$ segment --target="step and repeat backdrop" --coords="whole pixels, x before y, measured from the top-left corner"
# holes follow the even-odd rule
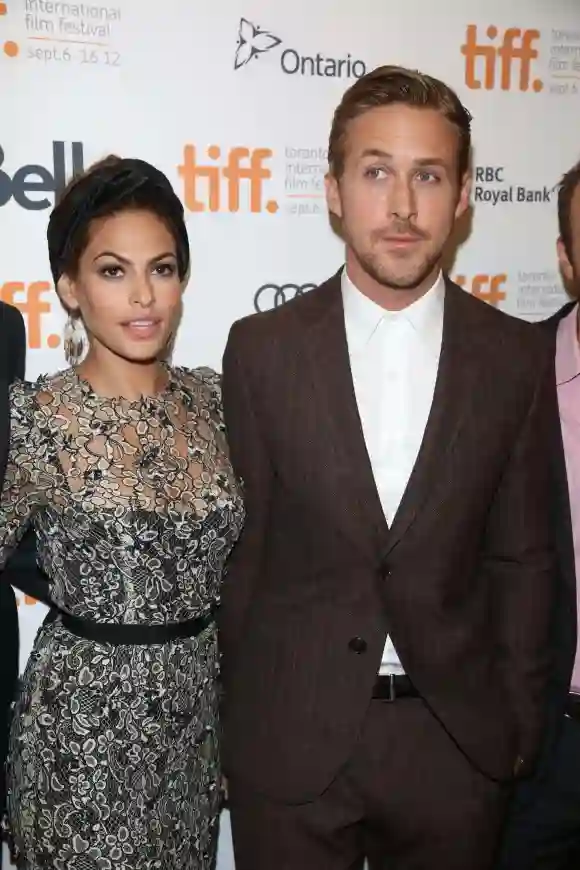
[[[537,320],[551,315],[565,300],[556,262],[556,186],[562,173],[580,157],[580,5],[577,0],[426,0],[315,0],[219,0],[117,0],[76,3],[51,0],[6,0],[0,3],[0,297],[22,310],[28,327],[28,378],[63,367],[62,335],[64,319],[50,279],[44,232],[54,197],[72,173],[109,153],[148,159],[167,173],[186,208],[194,264],[174,359],[181,364],[219,367],[229,327],[239,317],[279,305],[309,290],[336,270],[342,259],[341,245],[329,227],[323,191],[330,117],[344,90],[367,70],[384,63],[401,63],[435,75],[452,84],[472,113],[475,148],[472,228],[455,261],[451,275],[468,291],[516,316]],[[20,599],[23,666],[43,612],[40,604]],[[232,870],[233,861],[226,813],[220,843],[219,870]]]

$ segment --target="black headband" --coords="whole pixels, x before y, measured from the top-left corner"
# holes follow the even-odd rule
[[[166,176],[152,165],[139,159],[127,158],[104,163],[78,179],[66,192],[63,198],[53,209],[48,224],[47,233],[50,267],[55,285],[65,271],[79,232],[85,229],[91,221],[105,214],[110,214],[132,206],[148,208],[164,217],[175,234],[179,275],[183,278],[189,267],[189,242],[183,216],[183,207]]]

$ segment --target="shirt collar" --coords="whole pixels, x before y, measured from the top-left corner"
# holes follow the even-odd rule
[[[575,305],[571,311],[559,322],[556,345],[556,381],[559,386],[572,380],[580,374],[580,345],[578,339],[577,323],[578,313],[578,305]]]
[[[357,289],[349,277],[345,265],[341,277],[342,293],[346,327],[349,346],[353,351],[360,351],[364,349],[383,320],[406,319],[428,346],[433,341],[433,353],[439,355],[443,323],[445,288],[445,282],[441,271],[432,286],[425,294],[410,305],[399,311],[387,311]]]

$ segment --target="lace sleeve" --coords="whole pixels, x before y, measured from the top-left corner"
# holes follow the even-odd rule
[[[209,399],[208,404],[211,412],[220,425],[223,424],[222,390],[221,385],[221,375],[212,369],[207,367],[201,367],[195,370],[197,375],[209,392]]]
[[[221,382],[221,375],[209,367],[200,367],[193,369],[187,369],[183,367],[178,370],[180,375],[182,385],[192,398],[195,404],[200,403],[200,407],[205,408],[219,429],[223,429],[223,412]]]
[[[47,445],[45,432],[35,416],[36,397],[34,385],[17,380],[10,388],[10,443],[5,474],[0,500],[0,569],[3,568],[11,552],[15,548],[29,526],[36,511],[45,501],[45,493],[48,474],[46,467]]]

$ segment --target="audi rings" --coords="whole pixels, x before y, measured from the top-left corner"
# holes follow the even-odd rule
[[[272,283],[268,283],[261,286],[254,295],[254,305],[256,312],[262,312],[278,308],[287,302],[300,296],[316,287],[316,284],[310,283],[299,285],[290,283],[281,285],[277,285]]]

